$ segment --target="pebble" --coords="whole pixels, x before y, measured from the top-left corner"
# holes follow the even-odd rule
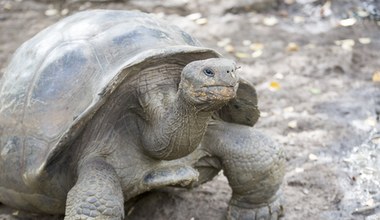
[[[202,14],[200,13],[193,13],[188,15],[185,17],[191,20],[194,21],[198,19],[202,18]]]
[[[200,18],[196,20],[195,19],[195,23],[199,25],[204,25],[208,23],[208,19],[206,18]]]
[[[351,51],[354,45],[355,45],[355,41],[352,39],[345,39],[343,40],[339,40],[335,41],[335,44],[339,46],[341,46],[342,49],[346,50]]]
[[[300,16],[294,16],[293,18],[293,22],[297,24],[304,23],[305,22],[305,18]]]
[[[303,189],[302,192],[306,195],[310,194],[309,193],[309,190],[307,189]]]
[[[364,18],[369,16],[369,13],[368,12],[363,10],[358,10],[360,11],[357,11],[358,16]]]
[[[294,52],[299,51],[299,47],[296,43],[292,42],[290,42],[287,46],[286,50],[290,52]]]
[[[357,20],[354,18],[347,18],[349,19],[344,19],[339,21],[339,25],[343,26],[344,27],[353,26],[356,22]]]
[[[45,11],[45,15],[48,16],[54,16],[58,14],[58,10],[56,9],[49,9]]]
[[[274,76],[274,78],[279,79],[284,79],[284,75],[281,73],[276,73]]]
[[[69,9],[66,8],[61,10],[61,14],[62,16],[66,16],[69,12]]]
[[[257,58],[261,56],[263,53],[263,51],[261,50],[256,50],[258,51],[254,51],[251,55],[253,58]]]
[[[318,160],[318,157],[314,154],[309,154],[309,157],[308,157],[310,161],[314,161]]]
[[[263,19],[263,24],[267,26],[273,26],[277,24],[279,22],[277,18],[273,16],[269,16],[271,17],[267,17]]]
[[[298,126],[298,124],[296,120],[293,120],[288,122],[288,127],[294,129],[296,129]]]
[[[371,39],[369,38],[360,38],[358,39],[359,43],[363,44],[367,44],[371,43]]]

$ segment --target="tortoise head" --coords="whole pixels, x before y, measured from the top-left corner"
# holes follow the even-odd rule
[[[234,61],[223,58],[212,58],[210,59],[194,61],[186,65],[182,71],[181,80],[179,87],[179,91],[182,92],[186,100],[190,102],[195,106],[199,106],[204,109],[215,110],[221,107],[236,96],[238,85],[238,77],[236,73],[236,65]]]

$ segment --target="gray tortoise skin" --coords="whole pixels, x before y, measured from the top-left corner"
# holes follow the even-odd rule
[[[222,168],[233,191],[227,214],[227,219],[278,219],[282,212],[282,207],[279,201],[280,187],[284,174],[284,153],[280,147],[263,134],[252,128],[259,116],[255,89],[236,74],[236,66],[233,61],[223,58],[215,51],[204,47],[195,39],[175,26],[168,25],[151,15],[138,12],[103,10],[93,10],[72,15],[47,28],[23,44],[16,52],[0,82],[0,202],[19,209],[50,214],[65,213],[65,219],[124,219],[124,204],[143,192],[167,186],[193,187],[211,180]]]

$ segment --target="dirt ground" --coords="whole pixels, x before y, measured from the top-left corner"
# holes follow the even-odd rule
[[[187,0],[149,1],[145,0],[113,1],[98,0],[90,2],[74,0],[60,1],[0,0],[0,78],[17,47],[39,31],[63,17],[79,11],[98,8],[136,10],[153,13],[179,26],[197,38],[206,46],[214,48],[227,57],[235,59],[242,68],[241,75],[256,85],[262,115],[255,128],[262,130],[282,144],[287,153],[287,171],[283,185],[284,219],[289,220],[307,219],[314,220],[347,220],[352,219],[380,220],[380,128],[379,123],[380,103],[380,18],[375,9],[380,9],[380,1],[372,0],[363,1],[269,0],[239,0],[235,1],[221,0]],[[223,219],[231,192],[224,176],[220,174],[212,181],[194,190],[166,189],[146,194],[127,212],[128,219]],[[62,216],[42,216],[23,212],[0,205],[0,220],[19,219],[62,219]]]

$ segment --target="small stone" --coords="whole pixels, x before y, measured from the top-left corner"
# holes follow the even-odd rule
[[[188,15],[185,17],[191,20],[194,21],[198,19],[202,18],[202,14],[200,13],[193,13]]]
[[[206,18],[202,18],[195,20],[195,23],[199,25],[204,25],[208,23],[208,19]]]
[[[292,42],[290,42],[287,46],[286,50],[290,52],[294,52],[299,51],[299,47],[296,43]]]
[[[61,15],[64,16],[68,15],[69,11],[70,10],[66,8],[61,10]]]
[[[305,189],[303,189],[302,192],[306,195],[310,194],[309,193],[309,190]]]
[[[371,127],[375,127],[377,123],[376,117],[369,117],[365,120],[365,124],[371,126]]]
[[[345,39],[343,40],[339,40],[335,41],[335,44],[339,46],[345,50],[351,51],[354,45],[355,45],[355,41],[352,39]]]
[[[371,38],[360,38],[358,39],[359,43],[363,44],[367,44],[371,43]]]
[[[261,56],[263,53],[263,51],[261,50],[256,50],[258,51],[254,51],[251,55],[253,58],[257,58]]]
[[[269,115],[269,113],[267,112],[261,111],[260,113],[260,117],[268,117]]]
[[[58,14],[58,10],[56,9],[49,9],[45,11],[45,15],[48,16],[54,16]]]
[[[288,127],[294,129],[296,129],[298,126],[298,124],[296,120],[293,120],[288,122]]]
[[[267,17],[263,19],[263,24],[267,26],[273,26],[277,24],[279,23],[277,22],[279,22],[277,18],[273,16],[269,16],[271,17]]]
[[[295,170],[296,173],[300,173],[304,172],[304,168],[299,167],[298,166]]]
[[[309,159],[310,161],[314,161],[318,160],[318,157],[314,154],[309,154]]]
[[[354,18],[347,18],[349,19],[344,19],[339,21],[339,25],[343,26],[344,27],[353,26],[356,22],[357,20]]]
[[[305,18],[300,16],[294,16],[293,18],[293,22],[297,24],[302,23],[303,23],[305,22]]]
[[[358,12],[357,10],[357,15],[360,17],[364,18],[369,16],[369,13],[367,11],[363,10],[359,10]]]
[[[279,79],[284,79],[284,75],[281,73],[276,73],[274,76],[274,78]]]
[[[11,214],[14,216],[18,216],[19,215],[19,211],[15,211]]]

